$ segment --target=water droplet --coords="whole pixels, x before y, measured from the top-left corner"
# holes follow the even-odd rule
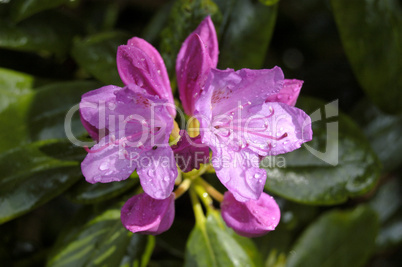
[[[149,169],[147,173],[148,173],[148,176],[153,177],[154,177],[155,173],[156,172],[152,169]]]
[[[279,101],[282,97],[282,95],[278,95],[277,98]]]
[[[244,108],[243,105],[239,105],[238,107],[239,109],[243,109]]]
[[[141,58],[141,61],[145,61],[145,58]]]
[[[157,70],[157,73],[160,74],[161,72],[161,70]]]
[[[198,92],[196,92],[193,97],[194,98],[196,98],[198,96]]]
[[[259,173],[255,173],[254,176],[255,179],[259,179],[261,176],[261,174]]]

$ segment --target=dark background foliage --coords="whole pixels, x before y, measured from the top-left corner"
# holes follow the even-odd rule
[[[322,1],[318,0],[200,0],[153,1],[25,0],[0,0],[0,256],[1,266],[182,266],[398,266],[402,260],[399,252],[402,241],[401,190],[402,108],[402,7],[399,0]],[[164,58],[173,84],[175,58],[182,41],[208,13],[212,15],[218,34],[220,46],[219,68],[270,68],[276,65],[282,67],[286,77],[304,80],[301,96],[297,105],[309,114],[320,114],[322,119],[313,122],[314,138],[308,145],[322,152],[338,152],[338,164],[333,166],[314,157],[305,147],[286,155],[286,168],[268,167],[267,191],[275,197],[282,210],[281,222],[276,230],[261,238],[251,239],[241,238],[225,227],[217,212],[210,212],[204,225],[195,227],[190,200],[187,194],[176,201],[176,218],[171,230],[155,238],[128,233],[120,223],[120,208],[126,199],[138,192],[138,178],[135,173],[128,180],[119,183],[92,185],[86,183],[80,172],[80,162],[86,154],[84,149],[73,145],[65,138],[64,119],[67,111],[80,101],[81,94],[107,84],[121,85],[115,60],[117,46],[136,36],[144,38],[156,46]],[[75,113],[72,120],[72,132],[83,140],[89,138]],[[337,132],[338,147],[328,143],[326,137]],[[204,177],[221,190],[215,174],[211,173]],[[328,128],[328,123],[337,123],[338,130]],[[207,249],[212,243],[213,251]]]

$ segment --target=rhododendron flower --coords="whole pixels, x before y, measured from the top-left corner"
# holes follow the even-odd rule
[[[280,68],[276,67],[270,70],[254,70],[244,69],[236,71],[230,69],[223,71],[214,69],[210,72],[208,84],[195,104],[195,113],[200,122],[200,132],[203,143],[208,145],[213,151],[212,163],[221,182],[233,193],[237,200],[242,201],[259,198],[265,184],[266,176],[265,170],[259,168],[259,159],[266,156],[287,153],[300,147],[302,143],[311,140],[312,136],[310,117],[301,110],[285,104],[276,102],[265,102],[269,97],[280,92],[284,85],[284,77]]]
[[[274,198],[263,192],[258,200],[250,200],[246,202],[238,202],[232,193],[228,191],[224,194],[224,198],[221,204],[221,211],[222,217],[226,224],[234,230],[238,234],[247,237],[256,237],[261,236],[275,229],[280,220],[280,210]]]
[[[99,143],[92,147],[87,156],[81,164],[83,174],[88,182],[93,183],[100,182],[105,183],[127,179],[136,168],[141,184],[145,192],[153,198],[162,199],[167,198],[173,190],[175,179],[178,173],[174,160],[173,152],[168,143],[173,124],[173,120],[164,105],[167,101],[156,96],[151,96],[138,86],[132,84],[122,88],[115,86],[106,86],[83,95],[80,105],[81,118],[85,122],[84,126],[91,125],[90,131],[93,128],[106,131],[107,135],[99,140]]]
[[[121,212],[121,221],[125,228],[132,232],[136,233],[156,235],[160,234],[168,230],[171,226],[173,222],[175,214],[174,202],[175,198],[173,192],[168,198],[161,200],[155,199],[144,193],[137,195],[130,198],[123,206]]]

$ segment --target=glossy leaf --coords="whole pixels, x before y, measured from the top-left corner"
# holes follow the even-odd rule
[[[368,192],[376,183],[381,170],[381,165],[376,155],[372,150],[369,143],[360,129],[347,115],[339,112],[336,106],[326,105],[321,101],[311,98],[299,98],[297,106],[303,110],[312,117],[313,125],[313,140],[305,144],[299,149],[287,154],[265,158],[261,164],[267,171],[266,189],[283,197],[297,202],[320,205],[332,205],[345,202],[348,198],[360,196]],[[321,117],[320,108],[325,109],[326,117]]]
[[[379,188],[375,196],[370,201],[370,206],[376,211],[381,223],[380,231],[376,240],[376,247],[379,252],[385,252],[388,250],[393,249],[402,243],[402,218],[401,214],[402,208],[402,183],[398,177],[390,177],[390,180],[388,181]]]
[[[146,266],[153,249],[154,240],[153,237],[142,235],[134,235],[123,227],[120,220],[120,209],[111,208],[84,224],[75,228],[71,228],[70,233],[66,233],[64,237],[62,236],[48,261],[47,266],[72,266],[76,267],[85,266]]]
[[[362,87],[370,98],[375,103],[383,110],[390,113],[402,113],[402,108],[401,104],[402,100],[402,77],[399,72],[402,68],[402,5],[400,1],[396,0],[379,1],[363,0],[351,2],[347,0],[331,0],[332,8],[344,48],[350,62],[358,80]]]
[[[226,228],[226,227],[218,212],[211,212],[204,223],[196,225],[190,235],[187,244],[185,259],[185,266],[261,266],[261,258],[255,246],[251,240],[237,235],[230,229]]]
[[[222,1],[220,0],[217,2],[222,11],[223,17],[223,22],[220,28],[220,52],[218,64],[219,68],[223,69],[228,68],[232,68],[236,69],[247,68],[257,69],[262,67],[268,47],[275,26],[278,4],[268,6],[261,3],[262,1],[258,2],[250,0]]]
[[[3,223],[34,209],[60,194],[82,177],[79,163],[74,161],[62,161],[48,156],[45,152],[41,151],[41,147],[56,143],[55,141],[42,141],[17,148],[0,154],[0,167],[2,174],[0,181],[0,223]]]
[[[47,52],[54,53],[60,56],[65,55],[70,49],[73,36],[79,32],[79,30],[73,21],[61,14],[57,14],[56,12],[47,13],[41,14],[25,20],[17,24],[15,24],[3,18],[0,18],[0,48],[4,48],[9,49],[25,51],[40,52],[44,51]]]
[[[32,15],[44,10],[50,9],[61,5],[64,4],[71,2],[70,0],[54,0],[50,1],[46,0],[13,0],[11,3],[10,11],[14,21],[20,21],[31,16]]]
[[[382,163],[385,171],[390,171],[398,167],[402,162],[402,155],[400,152],[402,149],[402,140],[400,136],[402,132],[402,115],[391,115],[383,112],[371,103],[368,101],[361,101],[354,110],[352,115],[360,125],[362,129]]]
[[[16,144],[23,145],[33,141],[42,140],[53,138],[66,138],[64,123],[67,112],[75,105],[79,103],[82,94],[88,91],[100,87],[100,83],[85,81],[78,81],[74,82],[68,82],[52,84],[39,88],[34,92],[20,96],[17,101],[11,104],[4,110],[0,114],[0,123],[3,127],[0,133],[0,152],[13,148]],[[85,134],[86,132],[82,126],[77,111],[71,121],[71,127],[72,133],[78,136]]]
[[[170,77],[172,77],[174,73],[176,58],[183,41],[185,40],[190,33],[194,31],[202,20],[208,15],[212,15],[212,19],[216,28],[220,15],[218,8],[214,2],[210,0],[177,0],[171,9],[170,14],[166,28],[162,31],[162,39],[160,53],[164,60]]]
[[[138,182],[138,176],[136,172],[134,172],[130,179],[118,182],[106,183],[101,183],[91,184],[83,180],[78,183],[68,191],[68,197],[73,201],[85,204],[96,203],[111,199],[117,196],[134,187]]]
[[[323,215],[305,230],[295,244],[287,261],[287,267],[302,266],[332,266],[336,267],[343,266],[364,266],[373,251],[374,244],[378,229],[378,222],[376,213],[366,206],[361,206],[351,211],[332,210]]]
[[[22,73],[11,70],[0,68],[0,91],[1,95],[0,102],[0,112],[5,109],[11,104],[15,102],[21,96],[32,92],[33,77],[27,74]]]
[[[92,35],[84,39],[76,39],[73,46],[72,55],[80,66],[104,84],[123,85],[117,70],[116,59],[117,49],[119,45],[124,45],[132,36],[125,33],[115,31],[117,32],[106,32]]]

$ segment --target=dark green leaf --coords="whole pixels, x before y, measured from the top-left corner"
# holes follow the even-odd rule
[[[11,104],[15,102],[21,96],[32,92],[31,88],[33,84],[33,77],[27,74],[22,73],[11,70],[0,68],[0,91],[1,95],[0,102],[0,112],[7,108]]]
[[[386,250],[393,249],[398,245],[402,243],[402,218],[401,214],[402,208],[402,183],[398,177],[391,177],[390,180],[381,186],[375,196],[370,200],[370,206],[376,211],[382,225],[376,241],[377,250],[384,253]]]
[[[54,0],[50,1],[46,0],[12,0],[11,3],[10,11],[14,21],[20,21],[28,17],[41,11],[53,8],[70,2],[70,0]]]
[[[122,85],[122,83],[117,69],[116,60],[117,49],[119,45],[125,45],[132,36],[122,32],[107,32],[105,33],[101,33],[90,36],[83,40],[79,39],[75,40],[72,51],[72,55],[81,67],[91,74],[100,81],[106,84]]]
[[[384,113],[368,101],[363,101],[358,104],[353,113],[353,116],[360,125],[370,142],[373,149],[377,154],[383,165],[385,171],[389,171],[398,167],[402,162],[402,153],[399,152],[402,150],[402,140],[400,136],[402,132],[402,115],[390,115]]]
[[[359,1],[337,0],[331,0],[332,5],[335,18],[340,34],[345,51],[352,66],[359,82],[372,101],[385,111],[391,113],[402,113],[402,77],[400,73],[402,66],[402,6],[400,1],[396,0],[379,1],[363,0]]]
[[[259,2],[248,0],[224,1],[218,0],[218,4],[221,8],[223,16],[223,22],[220,28],[221,35],[220,42],[219,66],[221,69],[230,68],[238,69],[247,68],[258,69],[263,65],[268,47],[273,31],[275,25],[278,5],[266,6]]]
[[[259,0],[262,4],[267,5],[273,5],[279,2],[279,0]]]
[[[34,209],[60,194],[82,177],[79,163],[74,161],[61,161],[51,157],[40,150],[44,146],[56,143],[55,141],[41,141],[35,143],[14,149],[0,154],[0,167],[2,174],[0,181],[0,223],[10,220],[18,216]]]
[[[238,236],[231,230],[225,227],[224,223],[220,216],[220,213],[214,211],[208,215],[206,221],[202,224],[196,224],[188,240],[185,258],[185,266],[261,266],[261,257],[252,241],[246,238]]]
[[[350,197],[360,196],[366,193],[375,185],[380,173],[381,165],[379,161],[359,127],[345,114],[338,112],[337,106],[325,105],[326,117],[321,118],[320,108],[324,108],[324,102],[311,98],[300,98],[298,103],[299,107],[312,117],[313,124],[313,140],[299,149],[288,154],[265,158],[261,164],[267,171],[267,177],[266,189],[286,198],[298,202],[319,205],[332,205],[345,202]]]
[[[325,214],[308,228],[304,232],[294,246],[287,262],[287,267],[300,266],[323,266],[327,267],[331,266],[338,267],[343,266],[347,267],[352,266],[364,266],[374,248],[374,244],[378,229],[378,221],[375,212],[365,206],[361,206],[351,211],[344,211],[334,210]]]
[[[77,81],[75,82],[68,82],[53,84],[40,88],[34,92],[20,96],[16,102],[10,105],[0,113],[0,123],[2,126],[2,131],[0,131],[0,151],[4,151],[8,149],[13,148],[16,144],[21,145],[34,141],[55,138],[66,138],[65,125],[65,118],[68,111],[75,105],[79,103],[82,94],[90,90],[98,88],[100,84],[95,82],[83,81]],[[71,128],[72,132],[75,136],[79,136],[87,132],[82,126],[77,111],[71,121]]]
[[[60,239],[48,262],[47,266],[69,266],[73,267],[88,266],[146,266],[153,248],[154,241],[153,237],[133,234],[125,229],[121,223],[120,218],[120,209],[112,208],[114,209],[108,209],[98,216],[77,228],[71,228],[71,233],[68,233]]]
[[[210,0],[177,0],[172,7],[167,27],[162,32],[161,54],[165,62],[169,75],[174,76],[176,58],[182,43],[192,31],[194,31],[202,20],[208,15],[212,15],[215,25],[220,19],[220,14],[218,8],[214,2]]]
[[[134,187],[138,182],[138,176],[135,171],[131,176],[131,178],[119,182],[105,183],[101,183],[91,184],[85,181],[84,180],[78,183],[68,191],[68,197],[72,200],[81,203],[85,204],[101,202],[115,197]]]
[[[68,17],[50,11],[49,13],[38,15],[25,20],[18,24],[15,24],[0,17],[0,47],[9,49],[26,51],[41,52],[45,51],[46,52],[54,53],[60,56],[65,55],[70,49],[73,36],[79,32],[75,24]]]
[[[370,206],[377,212],[379,218],[382,223],[388,220],[402,205],[402,182],[398,181],[398,177],[392,177],[394,178],[381,186],[376,194],[370,202]]]

